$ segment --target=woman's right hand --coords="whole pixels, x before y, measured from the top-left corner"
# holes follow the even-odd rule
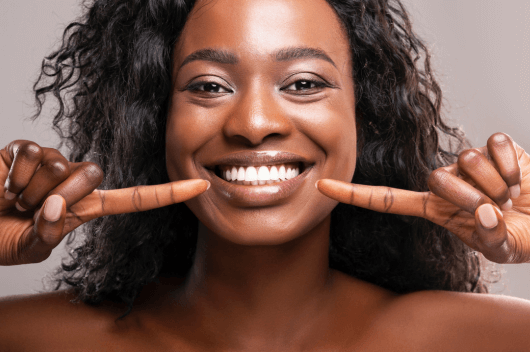
[[[124,189],[104,191],[96,189],[103,180],[103,172],[98,165],[89,162],[73,163],[69,162],[56,149],[44,148],[31,141],[17,140],[12,142],[0,151],[0,265],[14,265],[40,262],[48,258],[51,252],[67,234],[85,222],[101,216],[148,210],[188,200],[206,191],[210,187],[207,180],[187,180],[152,186],[140,186]]]

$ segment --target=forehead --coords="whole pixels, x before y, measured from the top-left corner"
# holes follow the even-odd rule
[[[287,47],[311,47],[323,50],[337,63],[349,59],[349,45],[338,18],[329,4],[324,0],[199,0],[190,15],[178,43],[176,54],[178,60],[197,50],[208,48],[218,48],[231,50],[241,56],[252,55],[258,58]]]

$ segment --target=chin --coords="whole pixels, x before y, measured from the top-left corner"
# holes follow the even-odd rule
[[[338,203],[332,200],[326,198],[315,206],[303,209],[299,209],[295,216],[285,218],[285,214],[294,214],[287,209],[270,209],[237,210],[235,214],[218,214],[206,217],[204,213],[194,210],[192,205],[190,208],[197,216],[208,232],[224,240],[238,245],[251,246],[265,246],[282,245],[312,233],[315,229],[320,227],[330,215],[332,210]],[[234,217],[229,215],[238,215]],[[316,212],[313,208],[317,208]],[[319,197],[325,196],[317,195]]]

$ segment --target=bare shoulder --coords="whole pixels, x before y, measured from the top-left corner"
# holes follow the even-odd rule
[[[528,351],[530,344],[530,301],[512,297],[490,294],[481,294],[441,291],[422,291],[400,296],[396,299],[386,308],[382,322],[378,327],[386,336],[398,338],[394,341],[405,341],[402,337],[407,337],[405,343],[410,351],[415,350],[412,346],[421,346],[431,351],[445,350],[460,351]]]
[[[102,331],[107,331],[112,327],[114,320],[124,311],[112,306],[100,307],[92,307],[81,302],[73,303],[75,296],[74,292],[65,290],[38,294],[13,296],[0,298],[0,350],[18,351],[23,350],[68,350],[68,346],[77,346],[84,341],[96,336],[100,336]]]

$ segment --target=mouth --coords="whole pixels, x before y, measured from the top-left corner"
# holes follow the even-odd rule
[[[213,187],[213,191],[230,201],[243,206],[261,206],[270,205],[293,194],[304,182],[315,164],[298,155],[290,153],[272,151],[274,152],[247,152],[235,153],[204,166]]]
[[[254,185],[252,186],[277,183],[293,179],[305,171],[306,167],[302,161],[297,163],[281,163],[270,165],[243,166],[237,165],[216,165],[213,171],[216,176],[230,183],[240,185]]]

